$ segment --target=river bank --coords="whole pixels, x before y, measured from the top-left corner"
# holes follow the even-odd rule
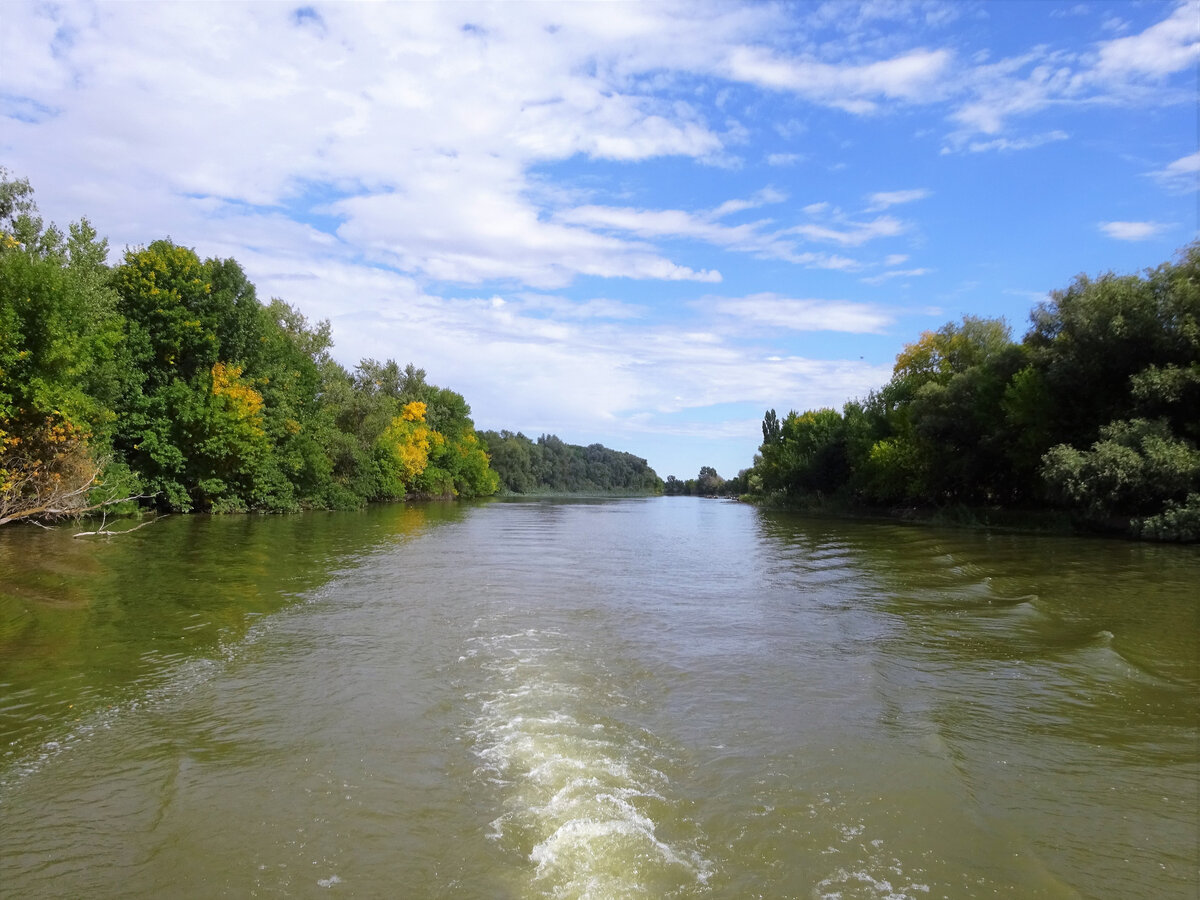
[[[1200,534],[1158,536],[1141,529],[1136,518],[1114,516],[1102,521],[1086,518],[1068,511],[1048,509],[1010,509],[1002,507],[974,506],[958,504],[944,507],[913,506],[875,507],[827,498],[800,500],[746,494],[732,499],[758,507],[802,514],[814,517],[854,521],[888,522],[1014,534],[1090,537],[1159,543],[1195,544],[1200,541]]]

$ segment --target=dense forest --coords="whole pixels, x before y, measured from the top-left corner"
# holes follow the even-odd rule
[[[841,408],[764,415],[761,444],[752,468],[733,480],[734,489],[787,504],[838,503],[890,508],[909,506],[1063,510],[1085,525],[1166,540],[1200,540],[1200,244],[1185,247],[1177,260],[1139,275],[1080,276],[1033,309],[1030,328],[1018,343],[1003,320],[969,317],[923,334],[898,355],[890,382],[878,390]]]
[[[204,259],[166,239],[128,250],[119,264],[108,266],[108,245],[84,219],[64,233],[41,221],[27,180],[13,180],[0,168],[0,524],[20,518],[51,518],[133,499],[166,511],[292,510],[304,507],[345,508],[413,495],[475,497],[494,493],[499,485],[461,394],[427,383],[423,369],[367,359],[350,372],[332,359],[329,322],[312,323],[282,299],[261,303],[241,267],[232,259]]]
[[[499,477],[502,490],[512,493],[583,493],[656,494],[662,491],[663,483],[645,459],[596,444],[585,447],[565,443],[554,435],[543,435],[535,442],[521,433],[485,431],[480,435],[490,450],[492,467]]]

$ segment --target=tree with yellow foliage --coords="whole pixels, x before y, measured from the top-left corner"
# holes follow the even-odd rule
[[[378,494],[374,499],[402,499],[411,491],[417,478],[424,472],[428,464],[432,433],[425,421],[427,409],[425,402],[413,401],[402,406],[400,415],[395,416],[375,442],[375,457],[378,473]]]

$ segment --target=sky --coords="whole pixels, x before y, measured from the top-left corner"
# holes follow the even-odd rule
[[[1081,274],[1132,273],[1170,261],[1197,233],[1197,81],[1200,64],[1200,3],[924,0],[806,3],[105,3],[5,1],[0,29],[0,165],[32,182],[43,217],[63,225],[86,216],[111,243],[112,258],[161,238],[242,264],[264,301],[277,296],[333,326],[334,356],[349,368],[365,357],[411,362],[468,399],[477,426],[607,445],[645,457],[661,476],[694,477],[703,465],[729,476],[752,464],[764,411],[837,407],[887,382],[896,353],[923,333],[966,315],[1004,317],[1019,340],[1034,306]]]

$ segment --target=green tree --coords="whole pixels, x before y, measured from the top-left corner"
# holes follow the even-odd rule
[[[126,322],[131,357],[142,381],[129,391],[117,408],[121,424],[114,443],[165,506],[183,510],[194,508],[217,510],[279,506],[274,497],[282,487],[263,426],[261,397],[254,382],[243,379],[247,364],[253,362],[266,336],[267,319],[251,284],[234,260],[200,260],[192,250],[158,240],[144,248],[130,249],[113,276]],[[230,398],[251,396],[258,398],[248,405]]]
[[[27,181],[10,181],[6,170],[0,169],[0,520],[76,512],[96,502],[91,489],[101,484],[109,456],[108,439],[113,417],[109,406],[130,372],[123,355],[123,333],[114,295],[107,285],[106,246],[86,220],[70,226],[67,238],[52,226],[43,225]]]
[[[696,488],[698,493],[705,496],[714,496],[719,494],[724,484],[724,480],[713,467],[707,466],[702,466],[696,480]]]
[[[1056,445],[1044,457],[1044,475],[1059,499],[1069,506],[1080,508],[1090,517],[1101,520],[1114,516],[1159,514],[1170,503],[1181,503],[1200,486],[1200,451],[1191,442],[1176,436],[1164,420],[1131,419],[1114,422],[1101,429],[1100,438],[1087,450],[1078,450],[1066,444]]]
[[[1068,289],[1055,292],[1032,312],[1032,328],[1025,339],[1054,399],[1051,443],[1066,442],[1077,445],[1090,443],[1109,422],[1146,414],[1145,402],[1152,400],[1154,372],[1188,372],[1200,359],[1200,241],[1186,247],[1175,263],[1167,263],[1139,275],[1119,276],[1110,273],[1094,279],[1080,274]],[[1195,393],[1188,392],[1171,418],[1184,424],[1199,421],[1195,406],[1187,408],[1187,400],[1195,401]],[[1143,385],[1140,397],[1134,390],[1138,383]]]

